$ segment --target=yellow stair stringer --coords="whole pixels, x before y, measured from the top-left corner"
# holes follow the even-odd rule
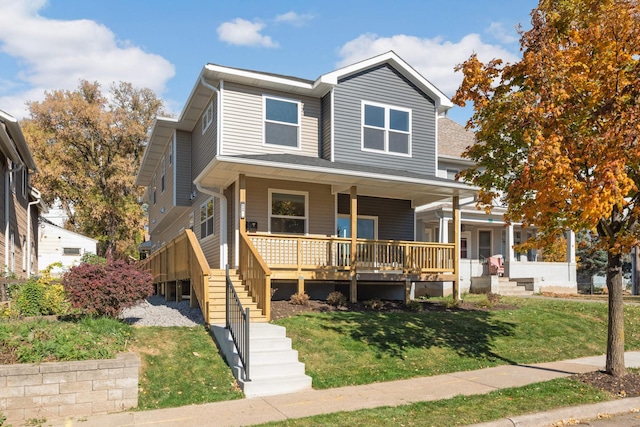
[[[224,325],[226,322],[225,316],[226,304],[225,284],[226,285],[226,270],[212,269],[209,276],[209,323],[212,325]],[[236,271],[232,270],[230,273],[230,277],[236,291],[244,308],[250,308],[250,319],[252,323],[262,323],[267,322],[266,318],[246,290],[242,281]]]

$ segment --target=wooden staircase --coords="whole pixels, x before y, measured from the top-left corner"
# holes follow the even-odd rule
[[[225,325],[226,321],[225,315],[226,305],[226,270],[212,269],[209,276],[209,323],[212,325]],[[231,280],[244,308],[250,308],[250,319],[252,323],[263,323],[268,322],[266,318],[248,293],[241,279],[236,271],[230,271],[230,276]]]

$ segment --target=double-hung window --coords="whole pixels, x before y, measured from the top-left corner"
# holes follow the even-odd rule
[[[157,188],[157,184],[156,175],[154,174],[152,182],[152,201],[154,206],[157,202],[157,194],[156,192]]]
[[[300,234],[306,234],[307,230],[308,206],[308,193],[283,190],[273,190],[269,189],[269,195],[270,207],[269,216],[270,232],[275,233]]]
[[[211,101],[207,107],[204,113],[203,113],[201,125],[202,129],[202,134],[204,134],[212,122],[213,120],[213,101]]]
[[[213,199],[209,199],[207,202],[201,205],[200,212],[200,237],[201,239],[214,234],[214,204]]]
[[[286,99],[264,96],[264,143],[270,145],[274,145],[292,148],[299,148],[300,130],[300,102]]]
[[[164,155],[161,160],[161,192],[164,192],[165,188],[166,165],[166,161]]]
[[[411,156],[411,110],[399,107],[393,107],[381,104],[362,102],[362,149],[368,151],[376,151],[393,154],[406,155]]]

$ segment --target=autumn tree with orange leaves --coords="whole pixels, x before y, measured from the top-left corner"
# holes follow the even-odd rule
[[[540,243],[551,242],[568,229],[597,231],[599,245],[609,253],[606,271],[609,291],[608,333],[606,371],[617,378],[625,375],[622,282],[622,255],[639,243],[640,193],[640,10],[637,0],[542,0],[532,12],[532,29],[521,34],[522,59],[512,65],[497,59],[484,64],[474,55],[458,67],[464,74],[464,79],[454,98],[455,103],[462,106],[468,101],[473,102],[474,113],[467,126],[476,132],[478,143],[467,150],[466,156],[476,162],[477,166],[465,172],[463,177],[481,188],[479,202],[488,209],[495,198],[507,203],[506,219],[540,228]]]

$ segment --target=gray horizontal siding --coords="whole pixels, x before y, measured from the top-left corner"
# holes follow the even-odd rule
[[[318,157],[319,148],[321,103],[320,99],[281,92],[267,90],[231,83],[225,83],[223,99],[223,143],[221,153],[226,155],[294,153],[300,155]],[[271,145],[263,145],[263,95],[269,95],[299,101],[302,107],[300,137],[300,149],[275,146]]]
[[[331,160],[331,146],[332,142],[331,137],[331,102],[332,94],[331,92],[322,97],[322,109],[321,113],[322,123],[322,130],[320,142],[321,146],[321,157],[327,160]]]
[[[357,200],[358,206],[358,215],[373,216],[378,217],[378,238],[381,240],[395,240],[414,241],[414,212],[411,206],[411,201],[407,200],[391,199],[362,196],[358,196]],[[344,215],[350,214],[350,196],[347,194],[338,194],[338,213]]]
[[[214,114],[213,120],[203,135],[202,130],[202,116],[197,122],[192,132],[192,138],[191,155],[192,161],[191,180],[194,180],[214,158],[217,152],[216,142],[217,134],[217,106],[216,95],[214,95],[211,100],[214,106],[213,110]]]
[[[176,178],[175,188],[176,194],[176,206],[190,206],[191,203],[190,196],[192,189],[191,166],[191,133],[182,131],[177,131],[176,136],[175,159],[171,169]]]
[[[334,160],[383,167],[389,167],[431,175],[436,173],[436,122],[435,103],[409,81],[388,65],[381,65],[341,80],[334,90]],[[412,112],[412,157],[407,157],[361,150],[361,139],[362,127],[361,112],[363,100],[397,107],[410,108]]]

